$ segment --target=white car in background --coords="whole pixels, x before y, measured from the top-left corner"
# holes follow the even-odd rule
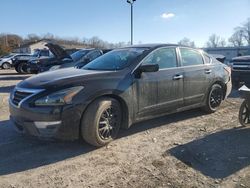
[[[13,59],[19,56],[24,56],[27,54],[15,54],[11,53],[11,54],[4,56],[0,58],[0,67],[3,69],[10,69],[12,67]]]

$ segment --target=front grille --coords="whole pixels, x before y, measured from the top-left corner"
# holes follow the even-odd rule
[[[34,93],[21,91],[15,90],[17,91],[14,91],[12,100],[13,104],[16,104],[14,105],[18,106],[22,100],[33,94]]]
[[[248,62],[242,62],[240,63],[233,63],[232,68],[234,69],[232,70],[241,71],[250,71],[250,63]]]

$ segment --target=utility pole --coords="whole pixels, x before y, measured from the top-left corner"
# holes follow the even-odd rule
[[[131,6],[131,45],[133,45],[133,5],[136,0],[127,0],[127,4],[128,2]]]

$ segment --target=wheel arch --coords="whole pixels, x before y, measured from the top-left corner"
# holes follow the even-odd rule
[[[214,85],[217,84],[221,86],[223,90],[223,101],[225,99],[227,90],[227,86],[223,81],[219,80],[216,81],[212,84],[210,88]]]
[[[128,106],[125,100],[117,94],[116,94],[113,92],[106,92],[106,93],[93,97],[90,101],[86,106],[82,112],[81,119],[79,126],[79,138],[81,137],[80,132],[81,134],[81,123],[85,113],[89,106],[95,101],[101,98],[105,98],[106,97],[115,99],[120,103],[122,110],[122,123],[121,128],[125,129],[129,128],[130,122],[129,111]]]

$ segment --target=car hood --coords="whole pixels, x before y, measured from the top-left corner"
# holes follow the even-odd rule
[[[46,72],[33,76],[21,82],[16,86],[18,87],[28,89],[44,89],[61,87],[70,85],[71,86],[76,84],[80,84],[80,85],[87,80],[92,79],[102,79],[109,75],[115,71],[100,71],[88,70],[72,68],[65,68],[63,69]]]
[[[71,56],[69,55],[68,54],[63,48],[56,44],[50,43],[48,43],[44,46],[47,46],[49,49],[57,59],[61,59],[59,60],[66,58],[70,58],[71,60]]]
[[[240,57],[236,57],[232,59],[232,62],[250,62],[250,56],[238,56]]]

